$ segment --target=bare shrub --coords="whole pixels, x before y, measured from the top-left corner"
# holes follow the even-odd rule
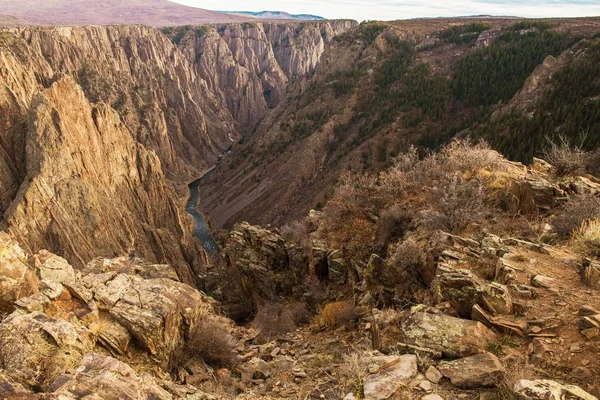
[[[309,242],[309,230],[307,221],[305,219],[293,221],[287,224],[280,228],[280,233],[282,237],[286,240],[297,244],[304,248],[308,248],[310,243]]]
[[[567,202],[558,208],[554,217],[551,222],[560,238],[565,239],[569,238],[575,230],[579,228],[584,221],[600,217],[600,199],[592,195],[579,195],[573,197]]]
[[[412,269],[422,264],[424,253],[413,238],[409,238],[397,246],[390,260],[389,264],[393,266],[396,270],[405,270]]]
[[[340,327],[355,322],[359,315],[359,313],[356,307],[352,301],[342,301],[340,302],[335,302],[325,305],[319,314],[313,318],[313,324],[315,328],[328,328],[330,329]]]
[[[169,369],[174,372],[186,367],[193,359],[201,359],[208,364],[217,367],[234,368],[239,362],[239,357],[235,350],[235,339],[230,335],[226,326],[215,318],[211,317],[206,317],[193,327],[185,344],[171,354]]]
[[[406,231],[410,230],[413,224],[413,216],[400,205],[393,205],[392,207],[388,208],[382,212],[377,223],[376,243],[385,248],[393,240],[403,237]]]
[[[466,172],[476,172],[482,169],[497,170],[500,168],[503,158],[499,153],[491,149],[488,143],[482,140],[474,144],[469,138],[462,140],[454,140],[442,149],[437,156],[440,159],[444,159],[450,170]]]
[[[485,193],[484,186],[480,180],[475,178],[468,181],[464,181],[456,174],[440,181],[439,185],[433,188],[429,199],[429,203],[435,213],[430,214],[428,218],[424,221],[424,225],[432,229],[443,229],[455,233],[461,233],[470,224],[482,220],[487,214],[490,211],[485,202]]]
[[[547,145],[543,152],[544,159],[554,167],[555,174],[560,177],[565,176],[574,176],[584,174],[590,162],[592,157],[590,152],[585,151],[582,147],[588,135],[582,132],[579,145],[574,143],[564,135],[559,135],[556,141],[546,136]]]
[[[280,304],[274,303],[269,303],[260,308],[252,323],[254,327],[261,331],[257,339],[260,342],[267,342],[273,339],[295,330],[298,326],[306,324],[310,321],[310,314],[303,303]]]
[[[573,244],[575,249],[579,252],[587,256],[597,257],[600,256],[600,219],[596,218],[594,219],[584,221],[579,228],[573,234]]]

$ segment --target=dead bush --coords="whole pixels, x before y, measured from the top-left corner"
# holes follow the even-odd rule
[[[574,176],[584,174],[591,161],[592,156],[590,152],[585,151],[582,147],[588,135],[582,132],[578,145],[564,135],[559,135],[556,141],[546,136],[547,145],[543,152],[543,158],[554,167],[554,172],[558,177],[569,176]]]
[[[385,249],[390,242],[403,237],[405,233],[412,228],[413,222],[413,215],[407,211],[402,207],[398,205],[395,205],[383,211],[377,223],[376,244]]]
[[[313,324],[314,328],[323,329],[323,328],[332,329],[347,325],[355,322],[359,315],[359,311],[358,310],[352,301],[343,301],[339,302],[335,302],[326,304],[319,314],[313,318]]]
[[[395,249],[390,259],[389,264],[397,270],[402,271],[414,269],[423,263],[424,252],[413,238],[408,238],[408,239],[399,244]]]
[[[461,233],[470,223],[481,221],[490,211],[485,202],[486,197],[483,183],[477,178],[465,181],[460,176],[456,174],[454,176],[446,177],[440,181],[439,185],[434,187],[429,198],[429,204],[433,212],[425,215],[425,219],[423,225],[433,230],[442,229],[454,233]]]
[[[293,221],[287,224],[280,228],[280,233],[282,237],[286,240],[290,242],[295,243],[304,248],[310,248],[309,237],[309,230],[307,221],[305,219]]]
[[[211,317],[206,317],[193,327],[185,344],[177,350],[173,352],[170,362],[170,371],[176,372],[185,367],[194,359],[201,359],[208,364],[215,367],[234,368],[239,362],[239,358],[235,350],[235,339],[230,335],[226,326],[215,318]]]
[[[555,228],[557,233],[561,239],[569,239],[575,230],[579,228],[584,221],[600,217],[600,199],[591,195],[579,195],[573,197],[567,202],[558,208],[554,217],[552,218],[551,223]]]
[[[285,334],[293,331],[298,327],[306,324],[310,322],[310,314],[304,304],[299,302],[287,304],[269,303],[260,308],[252,323],[253,326],[260,331],[257,341],[262,342],[267,342]]]

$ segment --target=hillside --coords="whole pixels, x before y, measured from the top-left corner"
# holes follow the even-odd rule
[[[594,54],[599,28],[598,19],[523,21],[512,19],[440,19],[361,24],[357,29],[336,38],[326,50],[311,78],[290,88],[286,100],[261,125],[251,139],[235,146],[233,152],[203,184],[203,208],[217,224],[228,226],[242,219],[257,223],[281,225],[305,214],[311,208],[320,207],[326,203],[339,176],[346,171],[376,172],[389,165],[395,156],[410,144],[418,145],[422,152],[435,148],[458,135],[485,138],[497,149],[512,159],[530,163],[532,156],[539,156],[547,134],[563,133],[576,138],[581,129],[590,129],[589,148],[597,147],[597,135],[593,133],[598,122],[597,89]],[[548,73],[540,78],[542,64],[555,57],[566,61],[552,63],[555,69],[565,66],[561,87],[553,90]],[[522,109],[533,86],[538,87],[529,96],[535,98],[546,97],[532,122]],[[566,78],[575,68],[583,68],[575,77]],[[564,126],[564,131],[552,131],[558,126]]]
[[[122,25],[139,24],[155,26],[169,26],[212,23],[237,22],[248,20],[248,17],[225,14],[186,6],[166,0],[47,0],[43,1],[31,0],[3,0],[0,6],[0,15],[9,16],[17,20],[6,18],[0,19],[0,23],[11,25],[41,25],[64,26],[103,25]]]
[[[219,11],[222,13],[244,16],[249,16],[262,19],[269,20],[325,20],[325,18],[319,16],[306,14],[290,14],[286,12],[280,11],[263,11],[259,12],[241,11]]]

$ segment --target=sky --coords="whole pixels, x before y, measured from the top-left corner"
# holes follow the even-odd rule
[[[255,0],[251,1],[233,0],[172,0],[182,4],[211,10],[228,11],[284,11],[296,14],[301,13],[319,15],[330,19],[339,18],[348,18],[360,21],[367,20],[391,20],[424,17],[443,17],[487,14],[492,15],[531,17],[563,17],[600,16],[600,0],[458,0],[401,0],[397,1],[385,0],[278,0]]]

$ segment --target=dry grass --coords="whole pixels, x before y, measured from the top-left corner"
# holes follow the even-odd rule
[[[358,398],[364,398],[364,381],[367,375],[367,371],[361,364],[361,360],[362,354],[356,352],[344,356],[344,360],[340,371],[342,375],[347,381],[346,385],[349,391],[353,393]]]
[[[326,328],[331,329],[347,325],[355,322],[359,315],[359,313],[356,307],[352,301],[344,301],[340,302],[335,302],[325,305],[319,314],[312,319],[313,328],[320,329]]]
[[[575,250],[586,256],[596,257],[600,256],[600,219],[596,218],[595,219],[584,221],[578,229],[573,234],[572,239]]]

